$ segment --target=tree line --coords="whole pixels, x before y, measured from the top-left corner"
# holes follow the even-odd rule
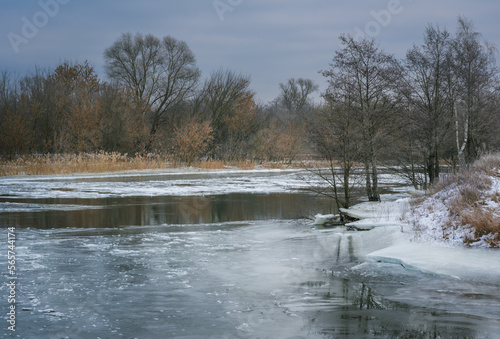
[[[499,85],[494,46],[483,40],[471,21],[460,16],[455,34],[437,25],[429,25],[425,30],[422,42],[413,45],[401,60],[384,51],[374,38],[355,39],[349,35],[340,35],[341,48],[336,51],[328,68],[319,72],[326,78],[328,86],[321,94],[322,102],[311,102],[311,94],[320,89],[311,80],[292,78],[279,85],[280,94],[274,101],[259,105],[255,101],[249,77],[228,69],[217,69],[205,78],[197,66],[195,56],[186,43],[169,36],[160,38],[150,35],[125,33],[104,52],[106,81],[100,78],[88,63],[63,63],[53,70],[36,70],[33,74],[17,77],[7,71],[0,73],[0,154],[7,158],[25,154],[115,152],[134,154],[162,154],[188,165],[200,159],[292,161],[299,153],[315,153],[328,160],[332,165],[326,178],[331,184],[330,192],[342,206],[349,206],[351,188],[363,182],[369,200],[380,200],[378,182],[380,166],[391,166],[416,187],[427,187],[439,178],[443,165],[462,166],[472,163],[482,153],[497,149],[500,145]]]
[[[301,149],[303,125],[289,113],[281,114],[290,101],[298,98],[298,93],[287,93],[269,105],[257,105],[250,87],[250,78],[231,70],[217,69],[203,80],[194,55],[186,43],[169,36],[161,39],[151,35],[125,33],[104,52],[107,81],[103,81],[89,64],[64,62],[52,71],[37,69],[34,73],[18,78],[4,70],[0,75],[0,155],[9,158],[25,154],[42,154],[116,152],[130,154],[160,154],[188,165],[202,158],[232,160],[251,159],[261,161],[291,161]],[[300,107],[310,106],[309,94],[316,89],[309,80],[293,80],[282,87],[284,91],[309,86],[306,93],[300,93]]]
[[[311,135],[318,149],[326,158],[340,162],[340,167],[331,168],[331,193],[340,205],[349,206],[352,185],[363,181],[369,201],[380,201],[378,185],[379,167],[384,164],[395,169],[417,188],[424,188],[437,181],[444,165],[453,168],[470,164],[483,153],[498,150],[500,143],[499,81],[495,58],[496,50],[490,43],[484,41],[470,20],[459,16],[456,34],[436,25],[429,25],[425,30],[423,42],[412,46],[401,61],[382,50],[374,39],[356,40],[347,34],[340,37],[342,48],[335,52],[330,68],[322,72],[328,81],[328,88],[322,95],[325,101],[316,111],[309,121]]]

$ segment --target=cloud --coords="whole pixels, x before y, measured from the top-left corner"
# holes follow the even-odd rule
[[[372,12],[386,9],[389,1],[352,0],[348,1],[314,0],[244,0],[234,3],[232,11],[225,12],[222,22],[211,0],[198,0],[161,2],[154,0],[137,1],[133,0],[109,1],[88,0],[84,2],[72,0],[62,7],[58,15],[52,18],[28,44],[21,46],[19,54],[14,53],[6,36],[10,31],[20,32],[23,16],[29,17],[41,9],[36,2],[8,1],[3,4],[0,20],[0,68],[6,68],[20,73],[32,70],[35,64],[52,67],[62,60],[88,60],[103,75],[103,52],[124,32],[151,33],[158,36],[172,35],[178,39],[186,41],[193,51],[205,75],[218,68],[223,67],[252,76],[252,85],[260,100],[266,102],[278,95],[280,83],[292,77],[311,78],[324,87],[324,81],[317,71],[327,68],[335,50],[339,48],[338,37],[340,33],[354,33],[357,26],[362,29],[374,19]],[[484,0],[480,2],[471,2],[467,0],[442,0],[438,2],[429,0],[399,0],[403,9],[399,14],[393,16],[389,24],[383,27],[377,37],[383,49],[400,57],[415,43],[421,43],[425,27],[429,23],[439,23],[454,32],[458,15],[465,15],[474,21],[479,31],[484,33],[484,38],[496,43],[499,24],[495,16],[499,7],[497,0]]]

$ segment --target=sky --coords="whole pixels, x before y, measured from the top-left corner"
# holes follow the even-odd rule
[[[473,21],[484,39],[500,47],[500,1],[494,0],[238,0],[0,0],[0,68],[20,76],[34,71],[35,67],[53,69],[63,61],[78,62],[88,61],[102,78],[106,80],[103,52],[125,32],[151,34],[161,38],[168,35],[186,42],[193,52],[204,77],[221,68],[251,77],[251,89],[255,92],[258,103],[264,104],[279,96],[279,85],[291,78],[310,78],[321,88],[317,95],[326,89],[326,81],[319,72],[328,69],[335,52],[340,48],[338,36],[344,32],[357,36],[375,37],[383,50],[401,59],[414,44],[422,43],[424,30],[428,24],[437,24],[455,33],[458,16],[464,16]]]

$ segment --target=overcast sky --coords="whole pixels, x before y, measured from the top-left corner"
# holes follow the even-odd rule
[[[170,35],[187,43],[194,53],[204,76],[219,68],[226,68],[251,77],[251,85],[259,103],[267,103],[279,94],[279,84],[292,77],[313,79],[324,91],[326,83],[318,71],[327,69],[335,51],[339,48],[338,36],[342,33],[376,36],[385,51],[400,57],[415,43],[421,43],[424,30],[429,23],[438,24],[454,32],[457,26],[457,18],[460,14],[472,20],[485,39],[499,46],[500,40],[500,2],[496,0],[240,0],[71,0],[0,0],[0,67],[21,75],[34,70],[35,66],[52,68],[62,61],[87,61],[105,78],[103,52],[124,32],[151,33],[159,37]]]

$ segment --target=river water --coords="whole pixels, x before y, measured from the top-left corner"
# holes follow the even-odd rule
[[[302,191],[306,178],[315,185],[322,185],[313,175],[296,171],[272,171],[214,173],[174,173],[154,172],[123,174],[12,178],[0,179],[0,226],[16,228],[16,265],[18,281],[16,293],[16,332],[7,330],[7,283],[0,287],[4,337],[37,338],[498,338],[500,331],[500,282],[480,279],[465,280],[408,270],[400,266],[368,261],[365,254],[387,246],[391,232],[353,232],[341,229],[321,229],[313,226],[310,217],[317,213],[331,213],[334,209],[331,201]],[[384,200],[403,196],[401,185],[389,174],[381,179],[386,191]],[[2,275],[5,282],[9,279],[5,270]]]

